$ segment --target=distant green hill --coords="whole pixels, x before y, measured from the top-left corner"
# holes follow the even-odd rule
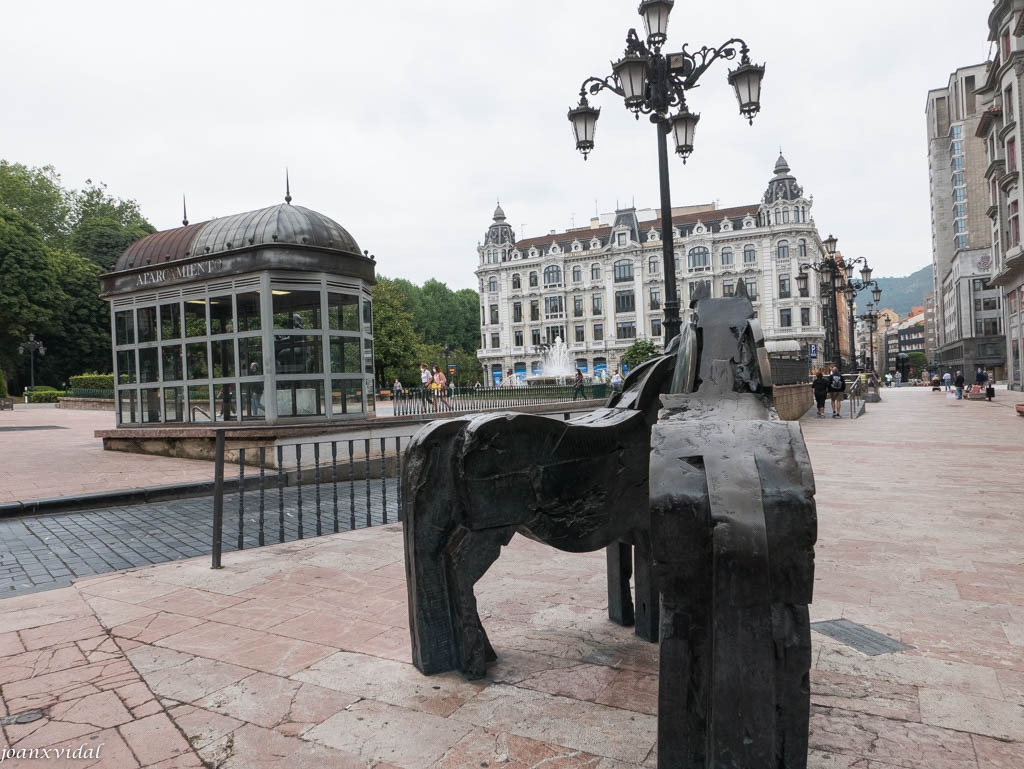
[[[889,308],[899,313],[902,318],[910,312],[912,306],[924,305],[924,293],[931,291],[933,287],[932,278],[932,266],[929,265],[908,276],[900,277],[876,278],[882,291],[880,304],[882,309]],[[862,305],[871,299],[865,300],[861,294],[858,304]]]

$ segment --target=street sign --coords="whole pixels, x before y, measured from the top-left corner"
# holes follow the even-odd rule
[[[447,375],[449,379],[455,378],[457,374],[457,363],[447,363]]]
[[[808,345],[809,357],[811,359],[817,359],[818,355],[818,345],[815,343],[811,343]]]

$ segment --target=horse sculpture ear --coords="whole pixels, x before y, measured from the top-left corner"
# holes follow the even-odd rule
[[[697,302],[703,299],[710,299],[711,297],[710,288],[707,282],[702,281],[698,283],[696,288],[693,293],[690,304],[691,309],[696,307]]]
[[[735,297],[749,298],[746,286],[746,281],[741,280],[737,282],[734,294]]]

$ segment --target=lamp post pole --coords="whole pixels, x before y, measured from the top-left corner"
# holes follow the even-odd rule
[[[867,307],[868,312],[857,317],[866,322],[869,333],[869,355],[865,359],[865,366],[867,370],[874,372],[874,334],[877,328],[878,312],[874,309],[877,305],[877,299],[875,303],[868,302]],[[882,291],[879,290],[879,298]]]
[[[868,265],[866,258],[860,256],[856,259],[846,260],[843,266],[845,271],[845,284],[843,290],[847,303],[849,319],[850,362],[856,361],[855,353],[854,336],[855,314],[855,303],[856,295],[864,290],[871,289],[874,303],[879,303],[882,291],[877,282],[871,279],[872,270]],[[856,264],[863,264],[860,272],[861,278],[857,279],[852,276]]]
[[[681,52],[663,54],[661,49],[666,40],[667,23],[675,0],[642,0],[637,11],[643,18],[647,34],[646,42],[640,40],[635,29],[629,29],[626,40],[627,46],[623,57],[612,65],[613,73],[603,78],[589,77],[581,84],[579,104],[567,112],[575,134],[577,149],[582,152],[585,160],[594,147],[594,132],[600,109],[590,106],[586,97],[607,89],[624,98],[625,106],[639,119],[640,113],[648,114],[657,131],[661,209],[661,232],[665,286],[664,319],[663,323],[665,347],[678,335],[681,324],[680,305],[675,274],[672,217],[667,151],[667,134],[673,134],[677,154],[685,161],[692,152],[695,129],[701,115],[689,112],[686,95],[712,63],[718,59],[731,60],[740,55],[739,66],[728,73],[728,81],[735,89],[741,114],[751,122],[760,109],[760,90],[765,68],[750,61],[748,47],[742,39],[732,38],[716,48],[705,46],[691,53],[684,46]]]
[[[835,258],[838,239],[831,235],[822,244],[825,250],[817,263],[804,263],[799,265],[799,272],[796,279],[801,294],[807,293],[809,278],[807,270],[812,270],[821,276],[819,291],[823,311],[826,348],[825,357],[831,359],[834,366],[841,369],[842,364],[839,340],[838,311],[837,297],[842,278],[839,265]]]
[[[24,342],[19,345],[19,354],[23,354],[27,350],[30,355],[30,389],[34,389],[34,361],[37,351],[41,356],[45,355],[46,349],[42,342],[35,339],[35,335],[30,333],[28,336],[28,341]]]

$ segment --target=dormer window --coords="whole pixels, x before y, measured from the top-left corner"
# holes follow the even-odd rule
[[[627,244],[627,234],[624,232],[619,232],[616,236],[616,245],[620,247],[625,247]]]

